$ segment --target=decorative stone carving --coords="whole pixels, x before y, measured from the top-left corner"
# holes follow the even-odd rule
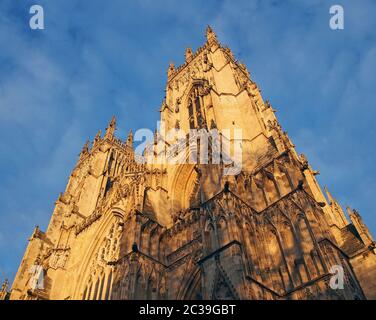
[[[281,128],[268,101],[264,103],[258,86],[250,78],[246,67],[235,60],[230,49],[221,47],[213,30],[208,26],[206,43],[195,52],[187,48],[185,63],[177,68],[170,62],[165,95],[160,111],[167,129],[193,129],[222,128],[227,124],[246,133],[241,140],[243,156],[242,170],[234,176],[225,176],[223,169],[232,165],[227,163],[198,165],[190,163],[174,164],[155,161],[156,145],[167,150],[167,157],[176,154],[179,144],[165,142],[160,132],[156,132],[155,143],[148,144],[144,154],[137,154],[133,147],[133,136],[130,132],[126,141],[115,136],[116,119],[112,118],[103,137],[98,132],[90,149],[88,142],[84,147],[79,160],[71,175],[65,192],[59,197],[48,229],[45,233],[36,227],[13,285],[12,299],[34,298],[39,299],[193,299],[353,299],[376,298],[375,287],[376,272],[373,266],[375,243],[358,212],[350,211],[351,222],[344,219],[341,226],[333,224],[329,217],[341,214],[339,204],[332,199],[329,205],[321,206],[322,195],[315,177],[304,169],[310,169],[306,158],[297,154],[288,136]],[[31,290],[27,284],[30,266],[36,264],[49,276],[44,294]],[[342,293],[333,292],[328,285],[330,267],[339,263],[345,267],[345,288]],[[188,142],[197,141],[198,135],[191,135]]]

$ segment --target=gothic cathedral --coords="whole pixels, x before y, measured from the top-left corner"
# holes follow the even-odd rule
[[[327,189],[325,197],[315,177],[319,173],[312,169],[305,156],[297,153],[293,144],[276,119],[272,105],[262,98],[257,84],[252,81],[246,67],[235,59],[230,49],[221,45],[212,29],[207,27],[205,44],[194,53],[189,47],[185,53],[185,63],[177,68],[171,62],[167,71],[166,95],[161,105],[160,114],[166,130],[177,129],[188,132],[192,129],[229,130],[228,142],[232,152],[234,142],[240,143],[242,153],[241,168],[236,174],[225,174],[225,168],[232,165],[221,156],[218,162],[194,163],[141,162],[135,150],[132,131],[124,142],[115,136],[116,118],[111,120],[103,136],[99,131],[92,144],[86,143],[69,178],[66,189],[58,198],[48,227],[45,232],[35,227],[11,289],[10,299],[108,300],[139,299],[376,299],[376,253],[375,242],[358,212],[347,207],[347,216]],[[145,153],[149,159],[158,156],[157,147],[170,145],[156,129],[154,140],[147,147]],[[241,142],[232,134],[237,128],[242,131]]]

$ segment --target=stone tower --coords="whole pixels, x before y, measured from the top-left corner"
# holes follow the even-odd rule
[[[252,81],[246,67],[235,59],[230,49],[221,45],[212,29],[207,27],[205,44],[194,53],[189,47],[185,53],[185,63],[177,68],[170,62],[167,73],[166,95],[160,109],[162,123],[142,156],[135,151],[133,145],[137,135],[131,132],[125,142],[115,137],[116,119],[111,120],[103,136],[99,131],[92,144],[87,142],[80,153],[78,161],[69,178],[66,189],[58,198],[47,230],[43,232],[37,227],[31,236],[11,290],[11,299],[281,299],[376,299],[376,256],[375,243],[357,211],[348,208],[350,222],[338,203],[328,192],[325,198],[315,178],[318,172],[313,170],[304,155],[298,155],[292,143],[277,121],[272,106],[262,98],[257,84]],[[219,132],[220,145],[212,135],[206,138],[196,132]],[[191,161],[206,153],[200,148],[207,143],[207,161]],[[232,156],[241,149],[240,161]],[[177,133],[171,137],[162,131]],[[219,156],[215,151],[218,146],[221,151]]]

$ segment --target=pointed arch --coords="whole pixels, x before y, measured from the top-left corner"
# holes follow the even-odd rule
[[[195,169],[195,165],[191,164],[183,164],[176,167],[174,174],[173,172],[174,177],[172,183],[171,189],[169,190],[174,190],[171,197],[172,205],[172,212],[177,212],[181,210],[189,208],[196,199],[194,198],[198,196],[198,191],[197,184],[198,174]],[[189,158],[189,155],[186,157]]]
[[[189,128],[192,129],[203,128],[208,129],[205,109],[204,96],[209,93],[210,87],[207,80],[203,79],[194,79],[189,87],[188,93],[186,97],[185,104],[187,108]]]
[[[215,250],[217,246],[216,247],[216,242],[215,229],[213,224],[210,220],[210,222],[207,222],[205,227],[204,232],[205,242],[206,252],[209,253]]]
[[[201,277],[201,272],[199,267],[195,266],[190,272],[188,277],[184,280],[183,285],[177,296],[177,300],[193,300],[200,299],[202,298]]]
[[[91,274],[91,265],[93,261],[97,256],[99,254],[98,250],[100,250],[104,240],[110,231],[114,223],[118,222],[123,221],[125,215],[124,211],[119,208],[112,208],[112,209],[103,214],[101,218],[100,223],[97,227],[96,231],[96,235],[93,241],[91,241],[89,246],[84,255],[80,266],[78,269],[78,274],[81,275],[78,280],[73,292],[73,299],[81,299],[83,293],[86,287],[89,282]],[[91,298],[88,294],[88,299],[92,299]],[[94,297],[97,295],[93,295]]]
[[[291,288],[292,283],[286,260],[283,251],[283,247],[281,243],[281,240],[277,231],[274,227],[270,227],[267,232],[267,247],[269,259],[271,261],[271,265],[268,268],[271,273],[271,280],[275,291],[279,292],[287,290]]]

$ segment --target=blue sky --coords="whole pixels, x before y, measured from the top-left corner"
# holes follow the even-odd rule
[[[313,168],[320,171],[319,182],[328,187],[343,206],[349,205],[359,210],[372,233],[376,236],[376,219],[373,208],[373,201],[376,193],[375,172],[376,60],[376,1],[369,0],[345,1],[334,0],[234,1],[142,1],[0,0],[0,281],[5,277],[13,279],[34,226],[39,225],[45,230],[59,192],[63,191],[69,175],[85,140],[94,137],[98,129],[104,129],[112,115],[118,116],[118,136],[124,139],[129,129],[154,128],[159,117],[158,109],[163,98],[168,63],[171,59],[177,66],[184,61],[184,49],[189,46],[195,49],[204,42],[205,25],[212,25],[222,43],[230,46],[238,59],[246,64],[253,79],[259,84],[264,98],[270,100],[284,129],[288,131],[299,152],[306,154]],[[345,30],[334,31],[329,28],[329,7],[334,4],[342,4],[345,11]],[[29,28],[29,9],[32,4],[43,5],[45,13],[45,30],[34,31]]]

